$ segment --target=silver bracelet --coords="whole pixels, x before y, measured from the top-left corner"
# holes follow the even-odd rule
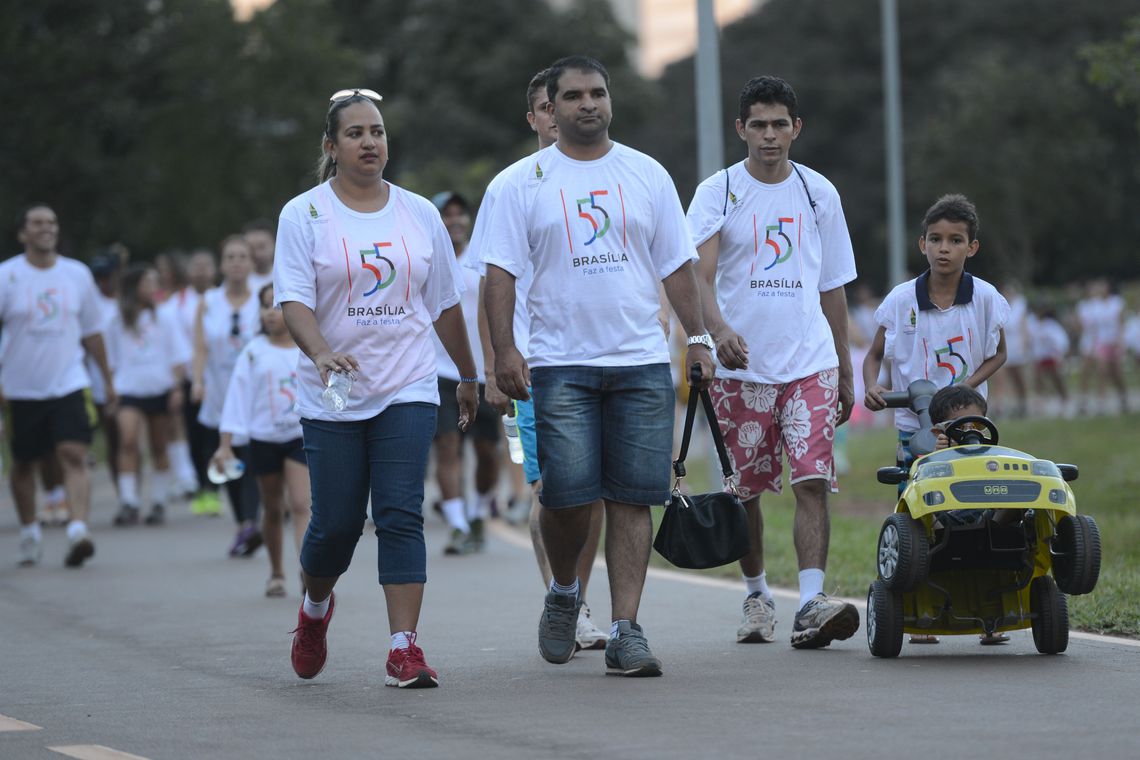
[[[465,377],[461,376],[459,379],[459,383],[465,383],[474,384],[479,382],[478,377]]]

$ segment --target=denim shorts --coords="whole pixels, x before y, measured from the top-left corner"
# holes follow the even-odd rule
[[[531,370],[536,427],[538,461],[543,484],[539,496],[542,506],[554,509],[587,505],[599,498],[634,505],[664,505],[669,493],[675,395],[668,363],[626,367],[590,367],[584,366],[538,367]]]
[[[524,456],[523,464],[524,476],[527,483],[532,484],[539,480],[541,476],[537,458],[537,447],[535,429],[534,404],[533,397],[531,400],[514,402],[517,425]]]
[[[356,545],[362,533],[370,495],[378,543],[378,575],[380,584],[424,583],[426,579],[426,552],[424,540],[422,508],[427,461],[436,423],[436,405],[425,403],[403,403],[390,406],[371,419],[351,421],[302,420],[304,449],[310,472],[312,512],[301,550],[301,567],[311,576],[324,578],[340,576],[348,569]]]

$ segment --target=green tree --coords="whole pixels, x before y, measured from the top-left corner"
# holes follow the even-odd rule
[[[1132,168],[1140,165],[1132,116],[1102,96],[1086,82],[1079,52],[1086,44],[1118,35],[1122,21],[1135,13],[1135,0],[1106,0],[1088,5],[1054,0],[963,0],[951,6],[932,0],[899,3],[904,118],[908,238],[917,239],[920,215],[941,192],[962,192],[977,200],[983,223],[983,253],[970,268],[997,281],[1012,277],[1048,285],[1093,274],[1140,275],[1132,246],[1140,227],[1133,210],[1140,202],[1140,184]],[[858,258],[861,278],[885,287],[885,198],[879,0],[771,0],[756,13],[723,30],[721,48],[727,160],[740,160],[745,152],[731,127],[739,89],[750,76],[766,73],[786,77],[797,90],[805,129],[793,150],[793,157],[825,173],[840,190]],[[691,196],[695,183],[691,58],[668,67],[660,83],[662,91],[675,94],[678,107],[667,123],[650,124],[648,149],[663,161],[677,181],[682,198]],[[906,262],[914,271],[925,266],[913,245]]]
[[[1128,21],[1124,34],[1117,40],[1088,45],[1082,51],[1082,55],[1089,65],[1088,76],[1090,81],[1102,89],[1113,93],[1117,103],[1123,107],[1137,108],[1137,126],[1140,130],[1140,16],[1135,16]]]

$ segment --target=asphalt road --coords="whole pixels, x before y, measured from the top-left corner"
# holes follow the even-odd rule
[[[329,632],[330,662],[318,679],[303,682],[291,672],[288,648],[299,602],[295,554],[287,547],[289,598],[269,600],[262,595],[268,567],[263,554],[244,561],[224,556],[233,530],[228,518],[194,518],[180,505],[165,528],[112,529],[105,483],[94,519],[98,555],[78,572],[61,566],[66,541],[61,530],[48,530],[44,563],[34,568],[16,568],[16,518],[5,497],[0,509],[0,758],[239,758],[380,757],[471,758],[924,757],[988,756],[1134,758],[1140,755],[1136,701],[1140,688],[1140,648],[1134,643],[1074,637],[1066,655],[1038,656],[1027,631],[1003,647],[981,648],[973,637],[945,638],[939,646],[907,646],[897,661],[874,660],[862,633],[822,651],[796,651],[787,644],[795,603],[788,594],[778,597],[778,643],[739,646],[734,639],[743,592],[730,583],[655,572],[647,583],[641,621],[666,673],[659,679],[605,678],[601,652],[582,653],[565,666],[548,665],[537,653],[536,629],[543,593],[523,534],[498,526],[481,556],[443,558],[444,527],[428,518],[429,575],[419,640],[442,682],[437,690],[402,691],[383,686],[388,631],[375,572],[375,542],[369,533],[361,540],[353,566],[338,588],[338,608]],[[603,570],[588,597],[599,619],[609,620]]]

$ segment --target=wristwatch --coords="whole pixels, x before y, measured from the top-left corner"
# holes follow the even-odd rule
[[[710,334],[708,333],[698,335],[690,336],[687,341],[687,345],[702,345],[712,352],[715,348],[715,344]]]

